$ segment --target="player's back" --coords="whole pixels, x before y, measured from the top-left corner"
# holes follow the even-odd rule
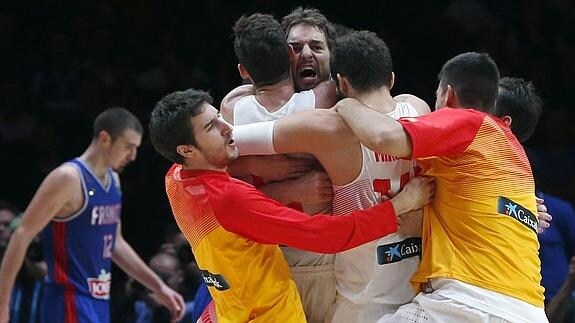
[[[117,175],[113,170],[108,169],[106,185],[101,182],[84,162],[77,158],[64,164],[76,168],[80,177],[84,203],[78,211],[65,218],[54,218],[41,233],[43,249],[48,271],[46,279],[43,313],[45,319],[64,322],[63,315],[78,315],[82,322],[93,320],[106,320],[108,314],[111,280],[111,259],[115,241],[117,225],[121,214],[121,190]]]
[[[365,304],[372,303],[396,306],[409,302],[415,294],[409,283],[410,278],[418,266],[421,247],[421,238],[405,238],[396,233],[336,255],[335,267],[338,293],[349,301],[358,304]],[[414,176],[415,161],[375,153],[361,144],[362,158],[362,165],[360,173],[352,182],[344,185],[334,185],[333,214],[339,215],[359,209],[366,209],[380,202],[382,195],[395,194]],[[410,104],[405,102],[397,102],[395,109],[386,115],[394,118],[419,116],[419,112]]]

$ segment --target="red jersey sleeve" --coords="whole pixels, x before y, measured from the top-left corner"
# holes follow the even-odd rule
[[[469,109],[442,108],[429,114],[418,117],[402,118],[399,121],[410,136],[413,144],[412,154],[411,158],[420,158],[434,156],[449,156],[461,153],[467,149],[474,139],[485,117],[484,113],[475,110]]]
[[[324,253],[334,253],[347,250],[397,231],[396,215],[392,204],[388,201],[380,204],[368,210],[360,210],[344,216],[334,216],[322,214],[311,216],[287,207],[267,197],[253,187],[236,183],[230,183],[220,201],[213,201],[212,206],[217,219],[224,229],[260,243],[285,245],[309,251]]]

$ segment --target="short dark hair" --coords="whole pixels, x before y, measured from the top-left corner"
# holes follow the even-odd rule
[[[358,91],[363,92],[379,88],[383,86],[391,87],[393,65],[390,52],[385,42],[374,33],[369,31],[354,31],[337,39],[331,55],[330,62],[332,78],[337,81],[337,73],[349,80],[354,89]]]
[[[335,35],[336,39],[342,37],[351,33],[354,32],[354,29],[344,25],[336,23],[332,23],[333,27],[334,27]]]
[[[447,85],[451,85],[457,94],[461,105],[465,107],[471,107],[489,113],[493,113],[498,93],[499,76],[499,72],[496,64],[487,53],[467,52],[456,56],[447,61],[443,66],[438,77],[442,91],[445,91]]]
[[[96,138],[101,131],[106,131],[111,137],[114,140],[121,136],[125,130],[130,129],[135,131],[140,134],[143,134],[143,129],[142,125],[136,116],[126,109],[121,107],[112,107],[100,113],[96,118],[93,124],[93,138]]]
[[[510,116],[512,119],[511,130],[520,142],[524,142],[533,134],[541,114],[543,105],[542,99],[538,95],[532,82],[528,82],[520,78],[502,77],[499,83],[499,92],[494,115],[499,117]]]
[[[306,25],[318,28],[323,34],[326,40],[328,48],[332,49],[334,45],[336,36],[336,32],[334,27],[324,15],[320,13],[318,9],[312,8],[304,8],[300,6],[295,9],[289,14],[283,17],[281,24],[287,36],[292,28],[297,25]]]
[[[194,134],[190,119],[204,111],[203,104],[205,102],[211,104],[213,101],[209,93],[199,90],[190,89],[183,91],[177,91],[166,95],[156,104],[151,116],[149,123],[150,138],[153,146],[158,153],[167,159],[175,163],[183,164],[184,158],[176,150],[177,146],[182,145],[196,145]]]
[[[273,84],[289,77],[290,60],[289,55],[288,45],[285,34],[279,23],[271,15],[256,13],[249,16],[242,16],[236,22],[233,28],[235,37],[234,42],[234,50],[239,63],[245,67],[254,83],[255,87]]]

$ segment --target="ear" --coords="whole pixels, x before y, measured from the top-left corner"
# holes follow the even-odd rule
[[[503,116],[502,119],[505,124],[509,127],[511,127],[512,121],[512,120],[511,116]]]
[[[237,65],[240,76],[243,80],[251,79],[250,78],[250,76],[248,72],[245,68],[240,62],[238,65]]]
[[[345,97],[349,97],[349,93],[351,85],[350,85],[348,80],[346,79],[348,78],[342,77],[339,73],[335,76],[337,76],[338,82],[338,89],[339,93]]]
[[[449,107],[461,107],[459,99],[455,90],[452,86],[448,84],[447,87],[446,92],[446,100],[445,105]]]
[[[198,149],[194,146],[192,145],[178,145],[176,148],[177,153],[179,154],[186,159],[192,158],[196,152],[197,150]]]
[[[113,140],[112,139],[112,138],[108,132],[104,130],[101,130],[98,134],[97,139],[99,143],[105,146],[107,145],[111,145]]]
[[[395,80],[395,76],[394,72],[391,72],[391,77],[389,89],[390,91],[393,88]]]

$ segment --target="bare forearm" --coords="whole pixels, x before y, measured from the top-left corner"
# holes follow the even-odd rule
[[[121,239],[117,239],[115,245],[112,259],[123,271],[150,290],[153,291],[157,291],[163,284],[160,278],[150,269],[125,240]]]
[[[293,191],[285,186],[292,180],[281,181],[283,182],[270,183],[258,186],[257,188],[267,196],[283,204],[287,204],[295,202],[299,202],[295,196],[294,197]]]
[[[17,229],[13,234],[5,252],[0,269],[0,304],[6,304],[10,301],[11,293],[16,277],[23,263],[27,249],[32,239]]]
[[[411,140],[398,121],[381,113],[367,107],[356,100],[346,99],[337,104],[337,108],[338,112],[353,132],[356,137],[368,148],[379,153],[400,157],[407,157],[411,156]]]

